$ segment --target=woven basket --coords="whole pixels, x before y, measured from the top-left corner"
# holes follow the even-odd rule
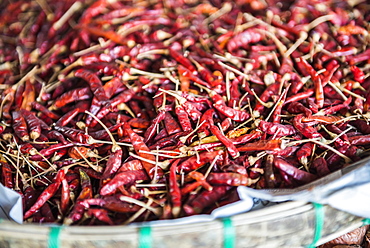
[[[21,225],[3,220],[0,224],[0,248],[7,248],[32,248],[56,247],[71,248],[81,247],[86,248],[127,247],[180,248],[205,247],[255,247],[313,247],[324,243],[355,229],[364,223],[362,218],[337,210],[326,205],[316,205],[300,202],[287,202],[246,213],[235,215],[230,218],[192,224],[159,226],[139,225],[105,227],[93,226],[82,227],[78,226],[50,226],[30,224]]]

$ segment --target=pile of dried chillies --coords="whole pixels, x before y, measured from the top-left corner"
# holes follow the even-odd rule
[[[370,65],[369,29],[370,9],[365,1],[313,1],[303,0],[278,2],[273,0],[201,1],[190,0],[174,1],[127,1],[109,0],[87,1],[28,1],[0,2],[0,54],[1,128],[0,182],[23,196],[25,221],[88,225],[120,224],[159,219],[168,219],[208,212],[221,205],[238,200],[236,185],[257,188],[291,188],[313,181],[368,155],[370,146]]]

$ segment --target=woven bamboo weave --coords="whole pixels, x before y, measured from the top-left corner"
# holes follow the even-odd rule
[[[312,244],[317,226],[316,213],[312,204],[300,202],[287,202],[246,213],[231,216],[232,229],[235,235],[234,240],[235,247],[292,247],[306,247]],[[130,225],[132,226],[90,226],[85,227],[77,226],[71,226],[61,227],[59,236],[52,239],[60,245],[52,245],[52,247],[74,248],[80,247],[87,248],[124,247],[145,247],[141,243],[142,239],[141,234],[142,226]],[[150,228],[151,233],[150,237],[145,237],[150,240],[150,245],[146,247],[159,248],[224,247],[225,227],[221,218],[213,221],[182,225],[154,226]],[[50,243],[52,227],[43,225],[27,224],[20,225],[7,221],[1,221],[0,226],[0,248],[42,248],[51,247]],[[324,216],[322,230],[315,245],[322,244],[362,225],[363,218],[357,217],[345,212],[340,211],[325,205],[323,209]]]

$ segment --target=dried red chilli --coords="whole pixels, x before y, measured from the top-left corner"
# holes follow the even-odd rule
[[[177,146],[183,143],[180,139],[185,136],[189,134],[189,132],[178,132],[171,135],[169,135],[156,141],[153,145],[149,146],[149,149],[153,150],[160,149],[164,148],[165,147],[177,145]]]
[[[56,192],[65,176],[65,174],[64,170],[59,170],[56,176],[55,177],[54,182],[47,187],[40,195],[34,204],[27,211],[24,215],[24,219],[26,219],[33,215],[35,212],[41,208],[43,204],[45,204],[47,200],[51,198]]]
[[[14,180],[11,167],[3,156],[0,156],[1,172],[1,181],[5,187],[12,189],[14,188]]]
[[[61,191],[61,197],[60,210],[62,214],[65,214],[68,210],[69,205],[70,201],[70,189],[68,183],[66,179],[63,179],[61,183],[62,184]]]
[[[28,130],[27,124],[25,119],[21,114],[19,111],[14,111],[12,112],[13,126],[14,132],[18,137],[24,141],[28,141],[30,137]]]
[[[173,3],[144,2],[138,7],[131,7],[129,2],[100,1],[93,3],[78,2],[79,8],[61,27],[58,21],[76,1],[61,6],[46,0],[55,19],[49,20],[41,6],[30,0],[3,4],[0,10],[0,29],[2,33],[0,80],[1,117],[3,121],[0,126],[1,144],[5,158],[0,161],[0,182],[29,198],[26,210],[35,204],[35,197],[47,194],[47,189],[53,185],[54,170],[66,171],[66,180],[62,180],[60,189],[44,204],[39,204],[30,221],[89,225],[126,223],[141,206],[122,201],[126,196],[151,209],[133,221],[139,221],[178,217],[207,212],[224,202],[234,201],[235,185],[263,188],[282,188],[298,186],[325,175],[362,158],[370,147],[369,130],[370,82],[366,64],[370,58],[368,44],[364,42],[368,34],[362,26],[365,21],[363,3],[353,5],[342,3],[340,14],[335,1],[327,1],[325,9],[305,11],[297,1],[281,10],[274,2],[256,5],[241,1],[222,3],[232,14],[211,18],[222,7],[216,0],[209,3],[184,3],[182,7],[188,15],[182,16]],[[11,166],[20,162],[26,166],[18,168]],[[356,17],[343,14],[347,12],[357,13]],[[113,223],[110,216],[120,216]],[[147,197],[147,192],[156,192],[150,195],[153,202]],[[312,26],[323,19],[325,23]],[[326,39],[316,39],[317,34]],[[116,140],[121,149],[116,150]]]
[[[25,109],[21,109],[20,112],[23,117],[24,117],[27,124],[31,139],[35,140],[40,137],[42,129],[43,130],[49,130],[50,128],[47,124],[40,119],[35,116],[34,114],[29,111]]]
[[[210,94],[210,96],[214,103],[213,104],[213,105],[219,112],[235,121],[239,122],[243,122],[247,120],[250,116],[246,111],[243,111],[236,109],[228,107],[221,96],[216,93],[217,92],[212,91]]]
[[[322,157],[317,157],[312,163],[312,169],[316,171],[317,175],[321,177],[330,174],[330,171],[327,165],[327,164],[326,160]]]
[[[310,64],[308,64],[308,62],[302,58],[296,62],[303,66],[304,70],[306,70],[306,75],[303,76],[307,76],[309,75],[314,83],[315,95],[316,103],[320,109],[321,108],[322,108],[324,103],[323,84],[321,79],[318,74]]]
[[[158,115],[152,121],[150,126],[149,126],[144,134],[144,142],[147,142],[152,139],[155,134],[156,131],[160,122],[165,119],[165,113],[167,113],[163,110],[160,110],[158,113]]]
[[[93,93],[96,98],[100,101],[106,101],[109,99],[108,98],[105,93],[102,83],[98,77],[98,76],[94,74],[91,71],[83,69],[80,69],[74,72],[75,77],[77,77],[81,78],[88,82],[90,89]]]
[[[178,166],[178,171],[190,172],[199,168],[210,162],[211,162],[217,158],[217,160],[222,160],[222,156],[224,153],[221,149],[220,151],[206,152],[204,152],[200,153],[198,157],[194,155],[181,163]]]
[[[172,213],[174,217],[176,217],[180,214],[182,202],[181,201],[181,193],[179,185],[177,181],[176,171],[177,167],[177,166],[180,161],[178,158],[176,161],[172,163],[170,170],[169,179],[169,195],[171,199],[172,207]]]
[[[245,186],[249,186],[252,184],[252,180],[246,175],[241,174],[232,172],[224,172],[222,173],[210,173],[207,178],[208,183],[209,183],[213,185],[222,185],[237,186],[241,186],[241,185]]]
[[[73,141],[84,144],[88,144],[89,142],[90,136],[85,133],[84,131],[73,128],[67,127],[63,127],[55,125],[54,128],[54,129],[60,133],[61,133],[67,138]]]
[[[104,184],[104,180],[106,180],[116,173],[121,166],[122,162],[122,156],[123,152],[122,149],[117,149],[117,150],[113,152],[110,154],[106,164],[106,166],[102,175],[102,178]]]
[[[185,186],[181,188],[181,194],[184,195],[185,195],[192,192],[195,193],[197,192],[197,188],[202,187],[208,191],[211,191],[213,187],[206,181],[206,176],[201,173],[197,171],[193,171],[189,173],[188,173],[184,180],[187,182],[194,180],[195,180],[195,182],[184,185]]]
[[[150,152],[150,150],[146,145],[143,138],[134,132],[131,128],[127,122],[124,126],[126,134],[129,136],[130,141],[132,144],[135,150],[138,155],[145,159],[142,162],[144,168],[151,179],[155,179],[156,177],[160,178],[163,174],[161,167],[156,166],[151,163],[155,161],[155,156],[151,154],[144,152]]]
[[[102,195],[107,195],[115,193],[117,189],[121,186],[126,185],[130,185],[134,184],[137,180],[146,180],[149,178],[148,177],[144,170],[137,170],[133,171],[129,171],[121,172],[117,173],[114,177],[101,188],[100,193]]]
[[[258,128],[262,131],[270,135],[283,136],[288,136],[296,134],[297,131],[296,130],[293,126],[289,125],[285,125],[268,122],[261,120],[259,123]]]
[[[61,149],[71,147],[75,144],[71,143],[67,143],[65,144],[54,144],[50,146],[47,148],[41,150],[36,154],[29,157],[30,160],[35,161],[39,161],[49,157]]]
[[[192,126],[190,121],[189,118],[188,114],[181,105],[177,104],[176,104],[175,111],[176,114],[180,125],[181,125],[182,130],[185,132],[190,131],[192,130]],[[177,101],[175,102],[177,103]]]
[[[300,170],[281,158],[275,158],[274,162],[274,166],[301,184],[310,182],[316,179],[318,177],[308,172],[301,170]]]
[[[82,88],[78,88],[71,90],[67,92],[62,95],[57,99],[56,100],[53,105],[53,108],[57,109],[62,107],[70,103],[77,101],[89,99],[92,97],[90,89],[86,87]]]
[[[268,188],[273,188],[277,187],[278,183],[278,179],[274,169],[273,164],[275,158],[273,154],[272,156],[271,154],[266,157],[265,164],[264,177],[266,181],[266,184]]]
[[[261,140],[256,142],[250,143],[245,144],[237,147],[240,153],[241,152],[261,151],[278,151],[282,149],[282,144],[281,140],[275,139],[273,140]]]
[[[173,134],[177,133],[181,131],[181,128],[179,124],[172,116],[169,112],[165,112],[165,116],[163,120],[165,128],[166,128],[168,134]]]
[[[121,104],[125,103],[131,99],[135,93],[135,91],[131,89],[130,89],[119,93],[119,94],[106,103],[100,110],[96,115],[97,118],[100,119],[104,117],[110,112],[116,108],[119,104]],[[97,123],[97,121],[96,120],[92,120],[90,127],[94,127]]]
[[[32,102],[31,105],[33,108],[39,111],[43,114],[44,114],[49,117],[49,118],[54,120],[58,120],[60,117],[59,115],[51,111],[43,105],[38,102]]]
[[[123,163],[119,169],[118,172],[133,171],[140,170],[144,169],[143,168],[142,164],[139,159],[138,161],[137,159],[135,160],[133,160]]]
[[[204,208],[208,207],[214,203],[212,202],[215,202],[219,200],[227,194],[227,192],[230,188],[231,187],[227,186],[221,185],[223,186],[215,186],[212,191],[204,191],[196,196],[190,203],[186,203],[183,208],[187,215],[192,215],[201,213]]]
[[[79,101],[75,106],[75,107],[76,108],[72,109],[59,118],[55,125],[60,126],[66,126],[71,122],[72,122],[77,119],[76,116],[81,113],[85,113],[84,112],[89,109],[90,103],[89,101]]]
[[[296,129],[304,136],[307,138],[312,139],[317,138],[321,138],[322,136],[314,127],[310,126],[307,124],[302,123],[302,119],[304,118],[302,114],[298,114],[293,120],[293,124]]]

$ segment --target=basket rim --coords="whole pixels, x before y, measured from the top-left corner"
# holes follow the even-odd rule
[[[159,237],[174,234],[179,235],[195,233],[198,230],[202,231],[205,227],[209,230],[219,230],[224,228],[222,218],[217,218],[213,220],[179,225],[174,229],[174,225],[153,225],[154,221],[150,222],[136,223],[127,225],[109,226],[67,226],[55,224],[43,224],[27,223],[21,224],[8,220],[0,219],[0,237],[10,238],[28,238],[33,240],[44,241],[49,239],[51,230],[56,227],[61,229],[59,240],[72,240],[76,242],[105,240],[124,241],[130,240],[136,242],[139,237],[139,230],[143,227],[151,227],[153,234]],[[234,215],[229,217],[232,221],[234,228],[261,222],[283,219],[290,216],[302,214],[309,211],[314,212],[314,206],[311,202],[289,201],[274,205]],[[347,233],[363,225],[364,218],[356,216],[340,210],[334,209],[328,205],[322,205],[324,208],[354,216],[354,219],[350,222],[348,226],[339,228],[335,231],[325,236],[320,236],[314,245],[318,246]]]

